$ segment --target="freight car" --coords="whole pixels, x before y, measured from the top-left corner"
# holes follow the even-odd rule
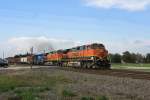
[[[23,64],[29,64],[33,62],[33,55],[29,54],[25,55],[22,55],[20,58],[20,63]]]
[[[23,55],[16,55],[13,57],[9,57],[5,59],[7,59],[9,64],[29,64],[33,61],[32,58],[33,58],[31,54],[27,54]]]
[[[104,45],[103,44],[99,44],[95,43],[93,44],[80,46],[69,49],[64,50],[60,50],[51,52],[47,55],[47,62],[51,64],[52,65],[62,66],[71,67],[89,68],[97,68],[106,69],[110,69],[110,65],[111,67],[108,57],[108,51],[106,50]]]
[[[14,61],[14,64],[20,64],[21,63],[21,59],[22,55],[15,55],[17,56],[13,56],[15,57],[11,59]],[[9,62],[11,62],[10,60]]]
[[[33,64],[36,65],[44,65],[44,62],[47,60],[45,58],[46,54],[37,54],[33,56]]]
[[[8,65],[9,63],[10,65],[15,63],[15,61],[14,57],[9,57],[5,59],[8,61]]]

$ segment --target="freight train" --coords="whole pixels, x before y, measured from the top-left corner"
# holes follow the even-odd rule
[[[111,66],[108,55],[108,52],[103,44],[93,43],[94,44],[78,46],[73,48],[62,50],[53,51],[48,53],[39,54],[33,55],[30,54],[22,56],[15,56],[12,61],[17,64],[17,63],[24,64],[29,64],[31,63],[37,65],[43,65],[47,64],[48,65],[52,65],[64,67],[70,67],[87,68],[93,68],[106,69],[110,69]]]

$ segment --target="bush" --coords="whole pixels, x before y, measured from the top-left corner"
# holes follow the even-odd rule
[[[21,100],[35,100],[35,96],[36,94],[34,88],[29,88],[25,89],[27,88],[21,88],[23,89],[20,89],[13,91],[18,95],[16,96],[21,98]]]
[[[101,96],[97,98],[99,99],[97,100],[110,100],[105,96]]]
[[[92,97],[82,97],[81,100],[96,100]]]
[[[66,97],[72,97],[76,96],[76,94],[69,90],[63,90],[62,93],[63,96]]]
[[[81,100],[110,100],[105,96],[100,96],[96,98],[96,99],[92,97],[82,97]]]
[[[19,100],[35,100],[39,93],[43,92],[48,91],[51,89],[47,87],[25,87],[27,88],[23,87],[25,88],[19,88],[14,90],[14,94],[15,93],[17,97],[22,98]]]

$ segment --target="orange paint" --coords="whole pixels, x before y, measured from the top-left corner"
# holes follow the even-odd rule
[[[75,52],[68,52],[67,55],[68,58],[80,58],[83,57],[81,58],[86,57],[96,57],[103,58],[107,56],[108,54],[108,52],[106,50],[102,49],[89,49],[87,50],[83,50]]]
[[[63,56],[63,54],[53,53],[55,54],[48,54],[47,57],[47,61],[52,61],[61,60]]]
[[[106,48],[102,47],[96,47],[96,46],[92,48],[92,47],[89,46],[91,45],[87,46],[86,45],[85,50],[78,50],[74,51],[70,50],[66,53],[61,52],[63,53],[55,53],[51,54],[51,53],[47,55],[47,61],[56,61],[68,58],[70,59],[73,58],[79,59],[79,60],[83,58],[84,60],[84,58],[93,57],[97,57],[101,59],[103,59],[108,56],[108,51],[104,49]]]

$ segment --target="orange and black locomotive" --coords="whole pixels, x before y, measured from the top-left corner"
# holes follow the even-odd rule
[[[62,66],[71,67],[89,68],[97,68],[106,69],[110,69],[110,63],[108,57],[108,51],[106,50],[104,45],[103,44],[99,44],[95,43],[93,44],[80,46],[69,49],[64,50],[60,50],[52,52],[50,52],[47,56],[47,62],[48,62],[52,65]]]

